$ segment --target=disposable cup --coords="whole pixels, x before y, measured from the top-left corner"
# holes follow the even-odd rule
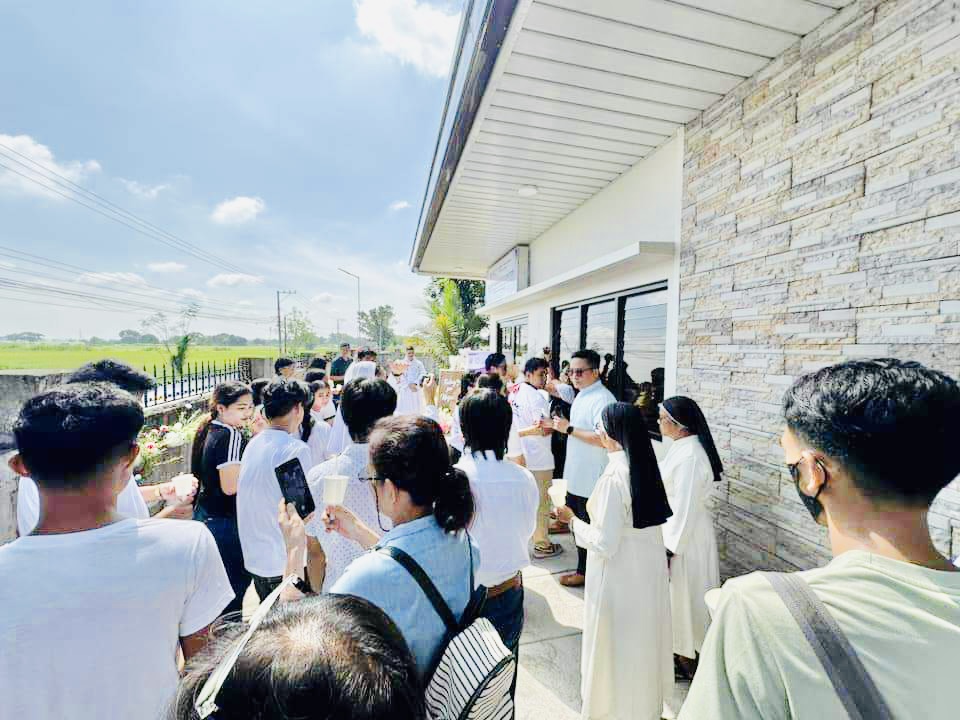
[[[549,496],[555,507],[562,507],[566,505],[567,483],[565,479],[561,478],[557,478],[552,480],[552,485],[548,489]]]
[[[349,477],[342,475],[332,475],[324,477],[323,494],[323,501],[325,505],[330,506],[342,505],[344,499]]]
[[[193,481],[191,476],[177,476],[172,480],[178,498],[183,499],[187,498],[193,491]]]

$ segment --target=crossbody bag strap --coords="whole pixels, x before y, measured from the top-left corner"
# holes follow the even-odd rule
[[[851,720],[893,720],[893,715],[853,647],[826,606],[803,579],[794,574],[768,572],[763,574],[780,597],[803,632],[804,636],[818,658]]]
[[[445,625],[449,633],[455,633],[459,630],[459,626],[453,613],[433,583],[422,568],[409,554],[397,547],[387,545],[378,548],[378,552],[382,553],[392,558],[399,564],[412,576],[426,596]]]

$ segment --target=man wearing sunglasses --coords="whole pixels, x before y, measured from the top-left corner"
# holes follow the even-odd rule
[[[572,404],[569,421],[559,416],[553,419],[553,428],[558,432],[565,433],[569,437],[564,472],[564,476],[568,483],[567,506],[571,508],[576,516],[585,522],[590,522],[585,505],[606,465],[607,454],[595,429],[601,418],[603,408],[616,401],[612,393],[600,382],[600,355],[593,350],[585,349],[572,354],[569,372],[572,383],[579,392]],[[587,552],[578,546],[578,571],[560,577],[561,584],[570,587],[585,585]]]
[[[826,567],[788,575],[753,574],[729,581],[720,592],[715,617],[704,644],[698,671],[679,718],[690,720],[704,718],[754,720],[773,718],[941,718],[958,716],[952,691],[960,649],[960,573],[932,544],[927,517],[932,500],[960,473],[960,389],[952,378],[913,362],[882,359],[846,362],[797,379],[784,400],[786,428],[781,439],[790,483],[781,482],[781,493],[795,492],[814,521],[827,527],[834,558]]]

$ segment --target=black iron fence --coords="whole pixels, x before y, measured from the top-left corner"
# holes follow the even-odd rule
[[[171,366],[161,365],[152,367],[152,373],[157,385],[145,395],[144,401],[146,406],[152,406],[173,401],[201,396],[209,393],[220,383],[230,380],[238,380],[249,382],[249,362],[245,369],[243,361],[227,361],[221,362],[211,361],[205,362],[185,363],[181,371]],[[150,374],[151,370],[145,366],[144,371]]]

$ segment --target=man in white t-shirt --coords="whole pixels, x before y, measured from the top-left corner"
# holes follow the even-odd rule
[[[303,421],[305,403],[309,403],[309,389],[304,383],[291,379],[279,378],[272,381],[263,392],[263,411],[268,425],[250,441],[243,454],[238,482],[237,503],[238,530],[246,569],[251,573],[257,594],[262,600],[281,582],[287,560],[284,540],[277,518],[277,508],[283,497],[276,473],[278,467],[291,460],[298,460],[305,475],[313,466],[312,450],[300,439],[300,428]]]
[[[120,514],[137,519],[146,519],[150,517],[147,502],[165,500],[166,506],[154,517],[158,519],[170,516],[182,505],[192,502],[193,495],[179,499],[173,481],[139,487],[132,473],[130,479],[117,496],[117,509]],[[143,396],[157,384],[152,377],[126,364],[107,359],[86,364],[66,378],[65,383],[109,383],[131,394],[142,403]],[[20,477],[17,498],[17,529],[20,536],[29,535],[37,525],[40,513],[40,495],[36,485],[30,478]],[[195,492],[198,484],[195,479],[193,487]]]
[[[19,451],[13,463],[18,474],[31,476],[38,486],[44,510],[35,531],[0,548],[0,691],[4,717],[43,720],[121,718],[152,720],[163,715],[178,685],[177,648],[189,659],[205,645],[207,628],[234,596],[214,541],[206,527],[193,521],[143,520],[122,517],[115,509],[117,493],[128,481],[138,452],[136,437],[143,424],[143,410],[133,396],[109,384],[69,384],[41,393],[25,403],[13,429]]]
[[[916,363],[884,359],[845,362],[799,378],[785,395],[786,428],[781,439],[787,467],[799,497],[815,521],[828,527],[834,560],[825,567],[795,574],[822,603],[859,659],[889,712],[865,708],[857,717],[930,718],[958,717],[952,690],[960,648],[960,572],[932,544],[926,519],[931,502],[960,472],[956,443],[960,433],[960,389],[954,379]],[[839,657],[828,671],[769,578],[756,573],[728,581],[722,588],[692,687],[679,716],[683,720],[767,720],[851,717],[831,682],[841,677]],[[851,687],[845,698],[870,696]]]
[[[550,434],[553,430],[540,428],[541,422],[550,420],[550,410],[549,397],[543,389],[547,381],[548,365],[544,358],[531,358],[524,366],[524,381],[513,387],[508,398],[519,430],[520,443],[526,466],[536,479],[539,491],[539,503],[536,529],[533,537],[535,558],[540,559],[552,557],[562,552],[562,547],[549,539],[550,512],[551,504],[547,490],[552,482],[554,463]]]

